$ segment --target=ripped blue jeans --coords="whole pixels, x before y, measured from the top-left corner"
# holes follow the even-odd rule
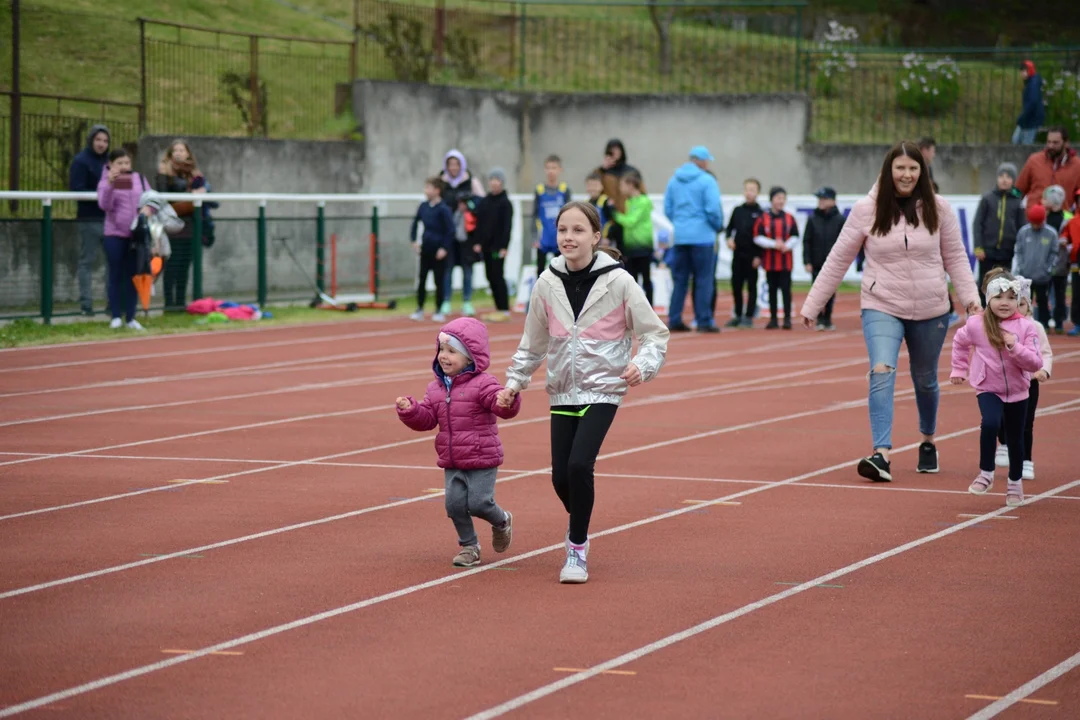
[[[861,316],[864,337],[868,352],[870,366],[868,407],[874,448],[893,448],[891,436],[893,420],[895,381],[901,343],[906,341],[921,433],[928,436],[935,434],[939,397],[938,370],[939,360],[948,329],[948,313],[936,318],[918,321],[900,319],[876,310],[862,309]],[[888,372],[874,372],[874,368],[881,366],[889,368]]]

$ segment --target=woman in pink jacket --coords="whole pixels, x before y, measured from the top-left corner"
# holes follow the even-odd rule
[[[488,334],[483,322],[464,316],[447,324],[439,332],[433,368],[435,379],[428,386],[423,400],[418,403],[411,397],[397,397],[397,415],[409,427],[420,432],[440,427],[435,441],[439,467],[444,468],[446,510],[458,532],[459,551],[452,561],[455,566],[470,567],[480,564],[480,547],[471,517],[479,517],[492,524],[492,547],[499,554],[510,546],[512,535],[512,515],[498,506],[494,500],[497,469],[503,462],[503,451],[497,428],[497,416],[508,420],[518,414],[521,404],[520,395],[507,407],[500,406],[497,401],[501,386],[495,377],[487,373],[490,357]]]
[[[980,443],[980,473],[968,488],[971,493],[981,495],[987,493],[993,485],[998,428],[1004,426],[1009,458],[1006,505],[1017,506],[1023,503],[1022,475],[1025,452],[1024,430],[1032,375],[1043,368],[1038,332],[1033,321],[1018,312],[1018,300],[1021,295],[1021,283],[1000,268],[987,274],[985,292],[988,309],[981,317],[969,317],[965,325],[955,335],[953,344],[951,382],[958,385],[968,381],[975,390],[982,417]]]
[[[140,211],[139,202],[141,195],[149,187],[139,173],[133,172],[131,156],[123,148],[112,151],[97,188],[98,205],[106,213],[104,225],[104,248],[107,255],[109,307],[113,316],[109,327],[119,329],[123,323],[121,316],[125,317],[128,328],[141,331],[143,327],[135,318],[137,293],[133,283],[136,263],[136,254],[131,242],[133,222]],[[152,214],[152,210],[148,208],[143,211],[148,215]]]
[[[870,363],[869,412],[874,453],[859,462],[858,474],[875,482],[892,480],[890,458],[895,377],[901,343],[907,344],[922,437],[917,468],[920,473],[938,473],[938,455],[934,440],[939,400],[938,364],[947,331],[950,306],[949,277],[970,314],[980,311],[979,298],[955,213],[944,199],[935,194],[922,154],[914,142],[901,141],[886,154],[878,180],[867,196],[855,204],[801,311],[805,328],[813,328],[818,314],[835,291],[860,250],[866,251],[861,287],[861,320]]]

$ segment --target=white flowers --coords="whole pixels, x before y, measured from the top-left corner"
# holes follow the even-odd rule
[[[845,50],[839,46],[854,44],[858,39],[858,33],[855,28],[842,25],[835,21],[831,21],[819,47],[828,54],[818,65],[818,76],[817,85],[820,92],[826,96],[832,96],[836,90],[833,80],[834,76],[839,76],[846,72],[853,70],[858,66],[854,54]]]
[[[901,106],[920,115],[930,115],[953,106],[959,98],[959,79],[960,72],[956,62],[947,56],[929,62],[918,52],[909,52],[901,57],[901,68],[897,76],[898,94],[898,101]]]

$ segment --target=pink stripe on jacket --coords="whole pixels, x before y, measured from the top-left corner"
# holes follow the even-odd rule
[[[979,393],[989,392],[995,394],[1005,402],[1018,402],[1028,398],[1032,374],[1039,371],[1043,366],[1038,334],[1033,321],[1018,314],[1001,322],[1002,329],[1016,336],[1017,340],[1011,349],[999,350],[991,344],[985,332],[981,315],[969,317],[966,323],[954,336],[952,350],[952,377],[966,377],[973,388]]]
[[[884,237],[869,234],[875,219],[876,184],[867,196],[857,202],[849,214],[839,237],[800,311],[804,318],[815,318],[838,287],[860,249],[865,248],[866,259],[861,286],[861,308],[876,310],[903,320],[925,320],[941,316],[950,311],[947,272],[964,306],[980,301],[955,212],[943,198],[936,196],[939,224],[938,232],[930,233],[923,222],[914,228],[903,217]]]

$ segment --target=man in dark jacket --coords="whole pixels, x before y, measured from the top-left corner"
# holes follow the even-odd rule
[[[1036,70],[1034,62],[1030,60],[1025,60],[1020,67],[1024,81],[1022,96],[1022,110],[1017,122],[1012,138],[1012,144],[1034,144],[1036,133],[1045,121],[1045,110],[1042,98],[1042,90],[1043,80]]]
[[[836,193],[834,189],[826,186],[819,189],[815,194],[818,199],[818,207],[807,221],[803,242],[803,260],[806,271],[811,273],[814,281],[823,267],[828,255],[837,241],[846,219],[836,206]],[[834,294],[818,316],[816,326],[817,331],[834,331],[835,327],[832,322],[832,314],[835,298]]]
[[[473,248],[475,254],[483,259],[485,272],[498,314],[488,317],[488,321],[504,321],[510,319],[508,289],[504,274],[504,264],[511,236],[513,213],[513,206],[505,190],[506,178],[505,170],[494,167],[489,174],[489,193],[479,201],[476,212],[477,218],[477,225],[474,237],[476,243]]]
[[[762,250],[754,242],[754,227],[763,210],[757,201],[760,190],[760,182],[752,177],[744,181],[744,203],[733,210],[726,231],[728,248],[733,252],[731,272],[731,281],[734,300],[734,317],[728,322],[727,327],[752,327],[752,320],[757,304],[757,284]],[[744,315],[743,294],[743,285],[748,289]]]
[[[78,271],[80,306],[84,315],[93,315],[92,294],[92,271],[94,262],[103,247],[105,214],[96,201],[79,201],[77,210],[78,230],[80,245]],[[85,148],[76,155],[69,170],[69,190],[75,192],[96,192],[106,162],[110,144],[110,133],[104,125],[95,125],[90,128]]]
[[[1014,164],[1006,162],[999,165],[996,188],[981,198],[974,220],[974,254],[979,261],[978,286],[981,299],[985,302],[982,292],[983,279],[986,273],[996,267],[1011,269],[1017,233],[1027,222],[1022,203],[1022,195],[1014,186],[1018,169]]]

